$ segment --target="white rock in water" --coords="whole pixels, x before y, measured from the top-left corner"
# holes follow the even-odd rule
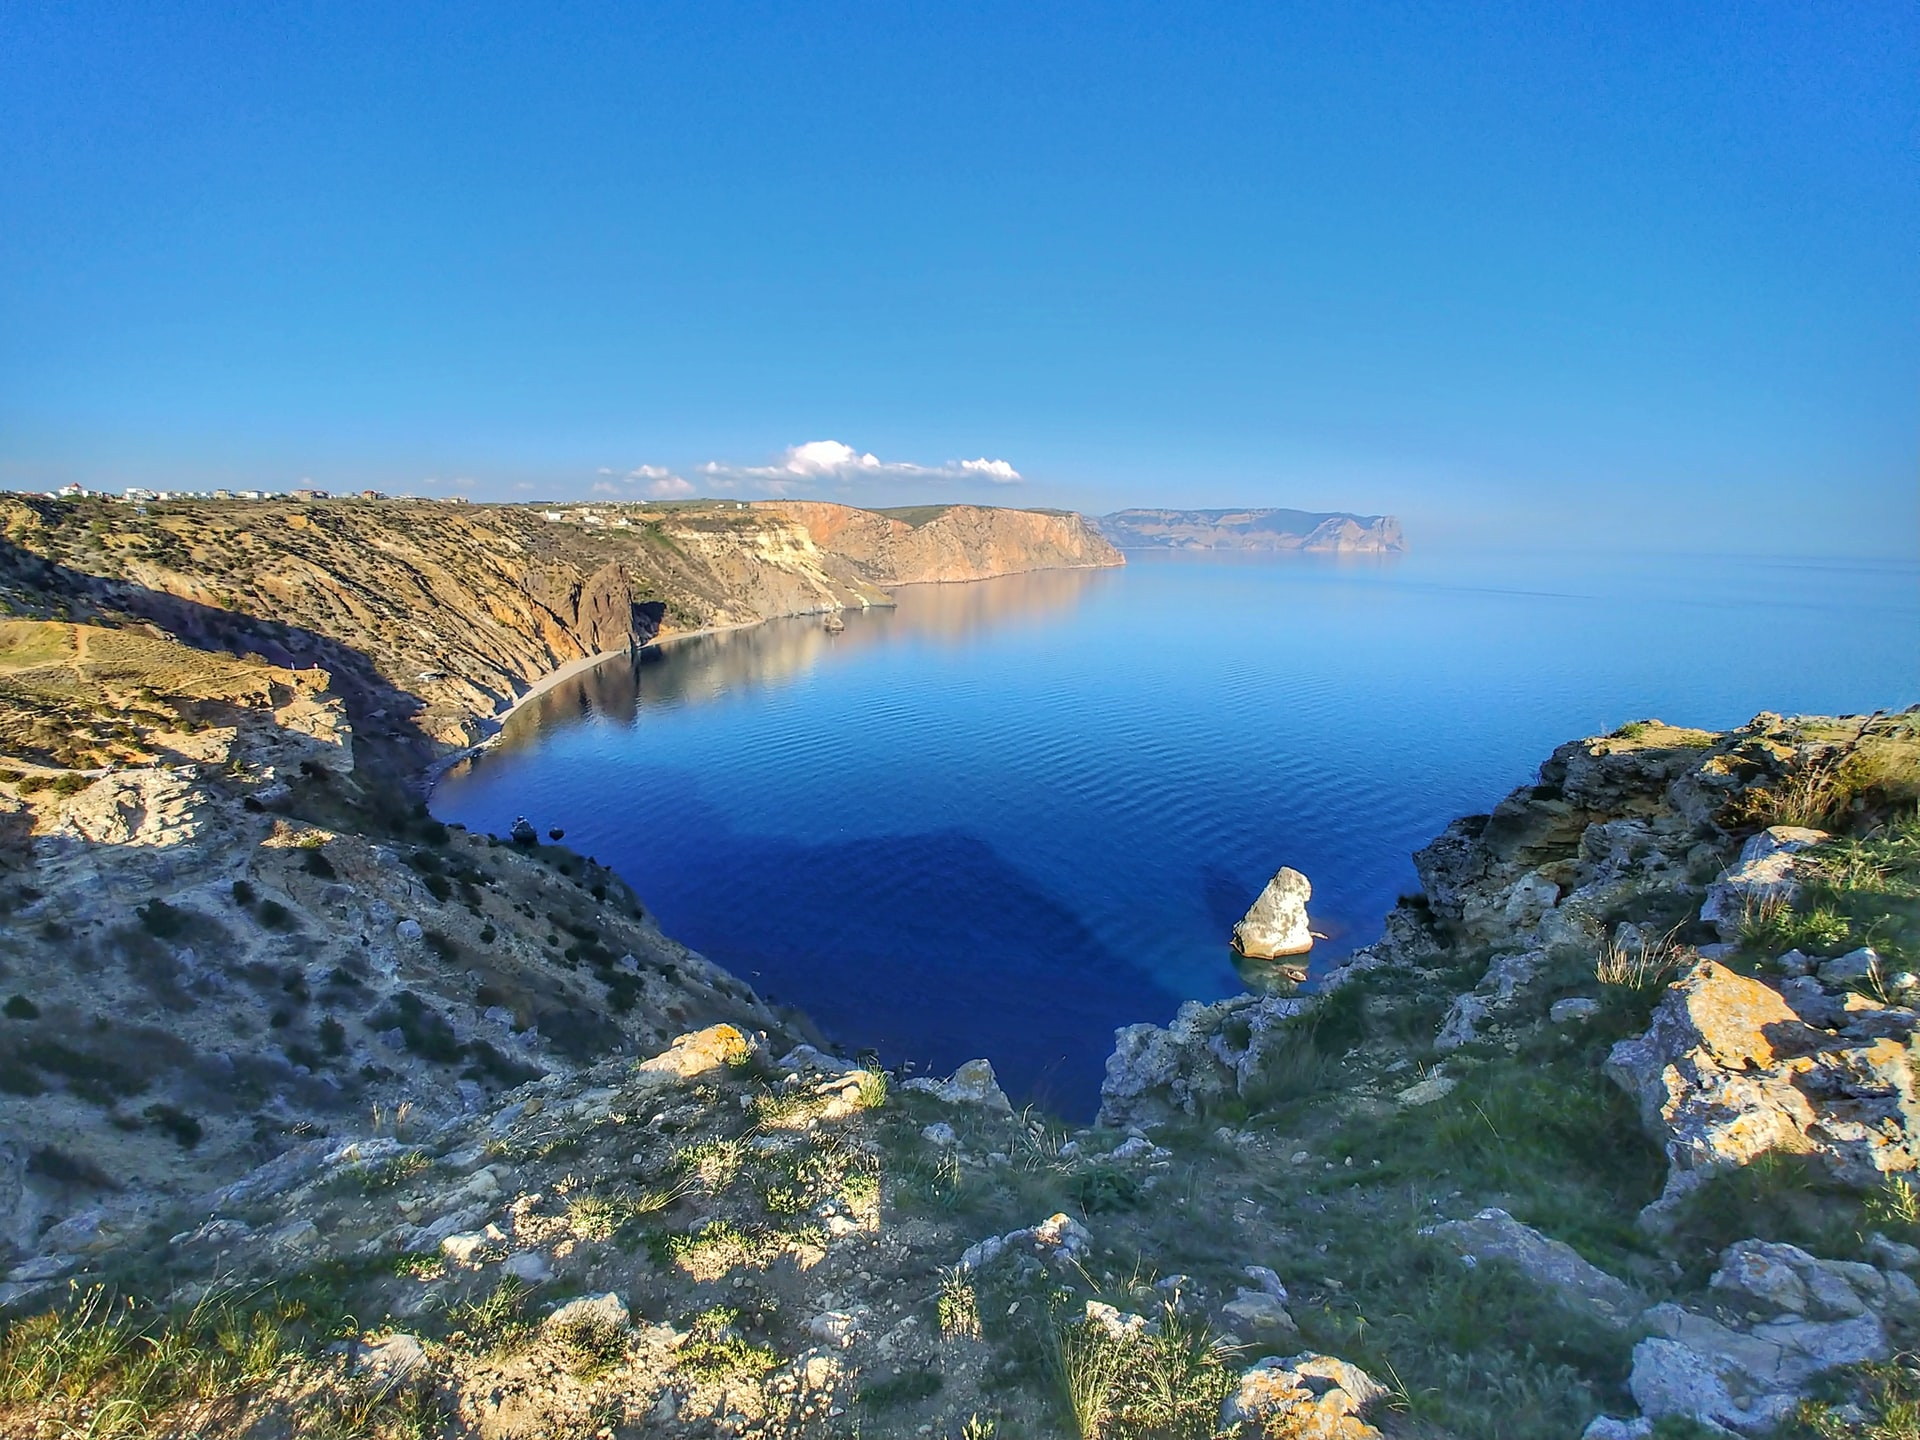
[[[1284,866],[1272,879],[1232,933],[1232,945],[1239,953],[1250,958],[1278,958],[1309,952],[1313,943],[1306,907],[1311,894],[1310,882],[1302,873]]]

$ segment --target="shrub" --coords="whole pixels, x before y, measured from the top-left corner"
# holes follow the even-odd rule
[[[29,1173],[41,1176],[58,1184],[83,1188],[112,1190],[120,1188],[93,1160],[50,1146],[37,1148],[30,1157],[27,1168]]]
[[[780,1356],[768,1346],[753,1344],[739,1335],[736,1328],[740,1313],[733,1307],[714,1307],[691,1318],[688,1323],[688,1335],[676,1352],[675,1369],[695,1381],[716,1383],[738,1378],[757,1378],[779,1367]]]
[[[956,1267],[940,1271],[940,1287],[936,1301],[936,1311],[943,1338],[980,1339],[981,1327],[976,1291],[967,1272]]]
[[[398,1028],[408,1051],[438,1063],[452,1063],[466,1054],[466,1048],[457,1038],[449,1022],[438,1012],[430,1008],[411,990],[400,990],[368,1018],[368,1025],[376,1030]]]
[[[16,994],[8,999],[0,1009],[8,1019],[25,1021],[37,1019],[40,1014],[39,1007],[24,995]]]
[[[345,1052],[346,1036],[345,1026],[335,1017],[328,1015],[320,1021],[316,1032],[320,1048],[325,1056],[337,1058]]]
[[[270,898],[260,901],[255,915],[266,929],[281,931],[291,930],[297,927],[297,922],[291,911],[279,902]]]
[[[144,929],[150,934],[161,939],[173,939],[181,935],[186,928],[189,918],[186,912],[170,905],[156,897],[135,909]]]
[[[1108,1164],[1097,1164],[1074,1174],[1068,1191],[1077,1205],[1088,1215],[1137,1209],[1141,1202],[1141,1190],[1138,1182],[1127,1170]]]
[[[1050,1331],[1046,1359],[1068,1420],[1079,1440],[1099,1440],[1118,1408],[1128,1350],[1099,1328],[1082,1323],[1055,1325]]]
[[[332,880],[337,878],[337,870],[322,850],[315,848],[305,850],[304,867],[308,873],[323,879]]]
[[[447,1313],[453,1328],[449,1341],[471,1350],[498,1355],[513,1353],[526,1348],[531,1342],[535,1330],[523,1317],[527,1287],[518,1279],[508,1276],[484,1299],[455,1306]]]
[[[243,879],[233,882],[231,889],[232,897],[235,903],[243,907],[250,907],[254,904],[256,897],[256,891],[250,882]]]
[[[204,1136],[204,1127],[196,1117],[169,1104],[155,1103],[147,1107],[144,1114],[149,1123],[156,1129],[167,1135],[184,1149],[193,1149]]]

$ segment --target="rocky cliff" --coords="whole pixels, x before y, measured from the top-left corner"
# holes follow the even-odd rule
[[[1131,509],[1100,516],[1096,523],[1101,531],[1119,548],[1164,548],[1192,550],[1296,551],[1314,553],[1400,553],[1407,547],[1396,517],[1312,512],[1284,509],[1200,510]]]
[[[979,578],[1025,570],[1120,563],[1118,555],[1077,516],[953,506],[918,524],[833,504],[743,507],[732,503],[587,507],[458,506],[418,502],[171,502],[142,513],[121,505],[16,499],[0,502],[0,591],[10,585],[26,614],[48,599],[66,614],[132,614],[192,644],[328,670],[363,748],[396,752],[398,769],[415,769],[439,750],[471,744],[534,682],[569,663],[680,631],[887,602],[883,584]]]
[[[800,524],[818,547],[851,561],[868,580],[879,585],[975,580],[1036,570],[1116,566],[1125,562],[1104,536],[1082,516],[1063,512],[1014,510],[957,505],[874,512],[821,502],[759,501],[757,508]]]

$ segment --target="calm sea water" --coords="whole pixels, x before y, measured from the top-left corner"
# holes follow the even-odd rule
[[[1728,727],[1760,711],[1861,712],[1920,701],[1920,569],[1904,563],[1417,553],[1397,559],[1133,556],[1126,570],[1052,573],[900,591],[898,609],[848,615],[843,635],[804,619],[686,640],[563,684],[517,715],[497,748],[447,776],[433,798],[438,816],[502,834],[521,812],[622,873],[672,934],[812,1017],[837,1041],[942,1071],[978,1054],[992,1058],[1011,1094],[1087,1117],[1115,1025],[1168,1018],[1183,998],[1217,998],[1245,988],[1225,943],[1232,924],[1282,863],[1310,876],[1324,961],[1373,938],[1397,894],[1415,885],[1409,854],[1457,815],[1487,809],[1562,741],[1653,714],[1676,723]]]

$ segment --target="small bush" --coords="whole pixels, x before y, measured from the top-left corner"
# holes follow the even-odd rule
[[[155,1103],[147,1107],[143,1113],[151,1126],[172,1139],[184,1149],[193,1149],[204,1136],[204,1127],[196,1117],[169,1104]]]
[[[111,1190],[120,1188],[93,1160],[51,1146],[36,1148],[29,1159],[27,1168],[29,1173],[41,1176],[58,1184],[81,1188]]]
[[[261,901],[255,914],[262,925],[269,930],[284,931],[295,929],[298,923],[291,911],[278,901],[269,898]]]
[[[189,918],[186,912],[170,905],[156,897],[135,909],[143,927],[149,934],[161,939],[173,939],[179,937],[187,927]]]
[[[16,994],[8,999],[0,1009],[8,1019],[27,1021],[37,1019],[41,1013],[38,1006],[24,995]]]
[[[941,1270],[939,1291],[936,1301],[936,1311],[943,1338],[979,1339],[982,1335],[976,1292],[968,1273],[957,1268]]]
[[[336,879],[338,872],[323,851],[317,848],[306,849],[303,864],[307,873],[326,880]]]
[[[1126,1170],[1114,1165],[1097,1164],[1074,1174],[1069,1189],[1070,1196],[1083,1212],[1089,1215],[1137,1209],[1142,1201],[1139,1182]]]
[[[241,879],[233,882],[231,892],[234,902],[244,908],[253,906],[256,899],[256,892],[254,886],[248,881]]]
[[[428,1006],[411,990],[401,990],[369,1016],[367,1022],[371,1028],[378,1030],[398,1028],[408,1051],[434,1062],[448,1064],[458,1061],[466,1052],[446,1018]]]
[[[336,1017],[329,1015],[321,1020],[316,1031],[317,1037],[321,1051],[326,1056],[336,1058],[345,1052],[346,1034],[345,1027]]]
[[[737,1333],[738,1310],[731,1307],[715,1307],[692,1317],[688,1323],[688,1335],[676,1352],[675,1368],[690,1379],[708,1383],[717,1383],[740,1378],[757,1378],[778,1367],[781,1362],[779,1354],[767,1346],[749,1342]]]
[[[453,1329],[448,1341],[468,1350],[496,1355],[512,1354],[525,1349],[532,1343],[535,1328],[523,1318],[527,1287],[514,1277],[507,1277],[484,1299],[455,1306],[447,1314]]]

